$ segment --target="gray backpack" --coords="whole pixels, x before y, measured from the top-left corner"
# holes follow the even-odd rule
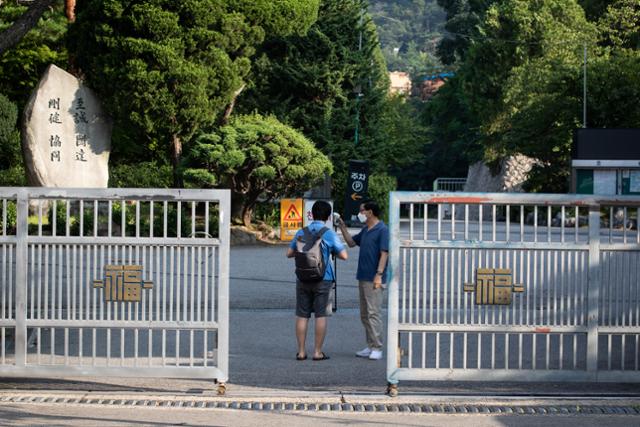
[[[316,233],[312,233],[308,227],[304,227],[302,236],[298,237],[296,242],[295,261],[295,272],[298,279],[302,282],[318,282],[323,280],[326,268],[326,265],[322,255],[322,236],[329,229],[325,226]]]

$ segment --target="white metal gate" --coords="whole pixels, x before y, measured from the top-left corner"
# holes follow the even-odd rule
[[[223,384],[228,378],[228,348],[229,226],[230,198],[228,190],[106,189],[0,188],[0,376],[69,376],[73,375],[211,378]]]
[[[392,271],[389,294],[387,379],[392,386],[402,380],[604,381],[640,382],[640,230],[640,198],[543,194],[423,193],[394,192],[390,197],[390,260]],[[443,210],[446,204],[452,207],[447,216]]]

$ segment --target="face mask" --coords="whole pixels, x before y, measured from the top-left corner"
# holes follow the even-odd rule
[[[367,219],[366,215],[364,213],[360,212],[357,216],[359,220],[361,223],[365,223]]]

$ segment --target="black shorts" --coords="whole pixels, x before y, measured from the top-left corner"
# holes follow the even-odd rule
[[[296,287],[296,316],[304,318],[310,318],[312,312],[314,312],[316,318],[330,316],[331,312],[329,307],[331,290],[333,285],[332,281],[323,281],[315,283],[304,283],[297,280]]]

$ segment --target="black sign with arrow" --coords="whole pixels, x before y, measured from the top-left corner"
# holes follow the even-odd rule
[[[343,217],[346,222],[351,225],[360,223],[357,218],[360,205],[367,197],[369,172],[369,165],[367,161],[355,160],[349,160],[349,170],[347,180],[347,185],[345,195],[345,208]]]

